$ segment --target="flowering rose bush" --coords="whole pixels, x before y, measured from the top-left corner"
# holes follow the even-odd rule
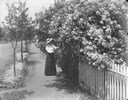
[[[101,2],[103,3],[97,2],[99,3],[94,2],[76,1],[71,1],[66,4],[63,8],[59,9],[57,13],[53,15],[52,20],[50,24],[50,28],[49,33],[52,34],[57,34],[59,39],[60,38],[65,42],[69,43],[72,39],[78,41],[82,44],[81,46],[81,50],[80,50],[83,54],[81,58],[82,61],[85,61],[94,66],[100,68],[104,68],[110,64],[112,62],[120,64],[125,62],[127,60],[125,59],[126,43],[125,34],[122,26],[121,19],[123,16],[124,18],[127,11],[127,8],[122,4],[118,4],[114,2],[113,3],[109,3]],[[76,54],[79,54],[79,52],[75,51],[75,48],[73,52],[76,52]]]

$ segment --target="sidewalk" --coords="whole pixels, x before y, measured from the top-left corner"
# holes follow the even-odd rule
[[[46,76],[44,75],[45,59],[46,56],[38,49],[40,48],[37,48],[33,43],[30,48],[30,51],[31,53],[28,59],[28,65],[29,63],[28,69],[29,67],[29,73],[26,79],[26,90],[32,93],[30,96],[29,94],[25,100],[80,100],[81,95],[78,93],[71,93],[67,92],[64,88],[61,88],[61,85],[58,84],[57,79],[58,76]],[[57,71],[61,71],[58,69],[57,67]]]

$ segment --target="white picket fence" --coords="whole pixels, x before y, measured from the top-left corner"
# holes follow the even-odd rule
[[[127,100],[128,98],[128,68],[125,64],[121,65],[114,64],[110,65],[113,67],[110,69],[108,69],[108,70],[106,74],[107,74],[106,81],[107,79],[106,83],[107,82],[106,84],[107,88],[107,99],[105,100]]]
[[[90,65],[84,63],[80,63],[79,66],[79,83],[83,85],[82,86],[91,91],[98,97],[99,97],[100,100],[127,100],[128,98],[128,68],[125,64],[121,65],[111,64],[111,68],[110,68],[106,70],[101,71],[94,67],[93,67]]]

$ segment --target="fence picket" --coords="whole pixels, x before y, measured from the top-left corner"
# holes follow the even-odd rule
[[[98,84],[99,89],[98,87],[99,93],[98,95],[101,97],[101,79],[100,75],[101,77],[101,72],[99,70],[98,75],[98,80],[99,86]]]
[[[121,67],[121,73],[123,73],[123,65],[119,66]]]
[[[110,72],[109,81],[109,100],[111,100],[111,74]]]
[[[104,91],[105,93],[104,84],[104,73],[102,71],[101,77],[102,75],[101,79],[102,83],[101,87],[103,88],[101,88],[102,98],[104,98]]]
[[[107,80],[108,80],[107,83],[108,81],[107,90],[107,100],[110,100],[110,91],[109,93],[110,89],[110,85],[109,81],[110,83],[109,78],[110,80],[109,75],[108,73]]]
[[[124,72],[124,65],[122,65],[122,70],[121,68],[123,74]]]
[[[123,83],[123,100],[125,100],[125,86],[123,81],[122,85]]]
[[[118,68],[115,63],[115,66],[116,70],[114,70],[118,72]]]
[[[117,100],[117,79],[115,79],[115,91],[116,97],[115,95],[115,100]]]
[[[119,85],[120,83],[119,87],[120,91],[119,89],[120,93],[120,100],[122,100],[122,84],[121,86],[122,81],[120,77]]]
[[[119,71],[121,74],[121,66],[117,66],[119,67]]]
[[[116,100],[116,80],[114,76],[113,80],[114,78],[114,100]]]
[[[113,79],[113,73],[112,76],[112,100],[113,100],[114,96],[114,90]]]
[[[125,82],[126,86],[126,99],[128,100],[128,79],[126,79],[126,84]]]
[[[97,74],[98,72],[96,70],[96,93],[98,93],[98,81]]]
[[[116,78],[116,100],[118,100],[118,82]]]
[[[126,72],[128,78],[128,67],[126,65]]]
[[[125,74],[128,75],[127,71],[127,67],[125,67]]]
[[[119,72],[120,72],[119,69],[120,69],[119,65],[117,65],[118,71]]]
[[[110,100],[112,100],[112,73],[110,73]]]
[[[112,65],[111,63],[111,69],[109,69],[105,71],[100,71],[96,68],[89,65],[89,66],[85,64],[81,64],[79,68],[80,68],[82,69],[78,71],[81,71],[79,75],[80,75],[79,78],[81,81],[78,82],[84,82],[84,85],[88,86],[91,89],[98,95],[102,98],[105,98],[101,100],[127,100],[128,98],[128,68],[125,64],[121,65],[118,65],[113,63]],[[86,67],[81,67],[84,66]],[[85,78],[80,78],[83,77]]]
[[[87,80],[88,82],[87,78],[87,75],[83,75],[84,77],[84,84],[87,85]],[[87,70],[86,69],[82,70],[84,71],[85,74]]]
[[[123,79],[122,79],[121,83],[122,95],[121,93],[122,97],[121,95],[121,100],[123,100]]]
[[[124,82],[124,88],[125,96],[125,100],[127,99],[127,91],[126,86],[126,82]]]

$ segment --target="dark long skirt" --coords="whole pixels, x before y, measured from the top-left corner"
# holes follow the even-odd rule
[[[45,72],[44,72],[46,76],[49,76],[56,75],[56,68],[55,63],[54,54],[52,53],[47,53],[46,56],[45,68]]]

